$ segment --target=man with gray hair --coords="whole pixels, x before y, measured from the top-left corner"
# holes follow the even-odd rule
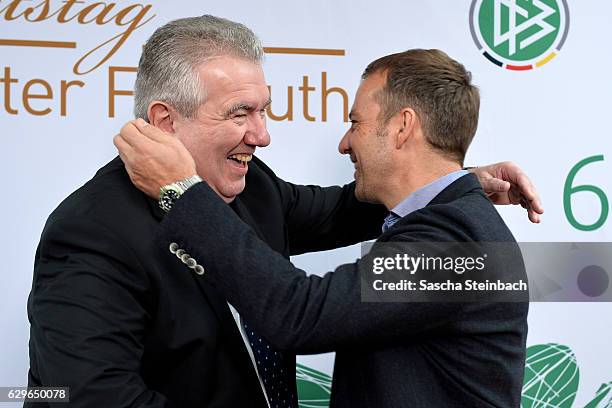
[[[266,147],[270,141],[264,118],[270,98],[261,65],[263,51],[256,36],[247,27],[212,15],[173,21],[158,29],[145,45],[139,66],[135,95],[135,115],[174,137],[186,146],[197,175],[180,174],[181,180],[162,180],[169,184],[157,202],[134,188],[119,157],[100,169],[94,178],[66,199],[48,218],[36,255],[32,289],[27,310],[31,325],[29,386],[70,386],[71,407],[297,407],[294,354],[278,352],[246,321],[203,279],[204,269],[189,253],[178,249],[173,256],[152,241],[165,214],[185,190],[202,179],[275,251],[285,256],[348,245],[377,236],[385,213],[385,207],[357,202],[354,183],[341,187],[300,186],[285,182],[253,155],[257,147]],[[517,168],[510,166],[510,174],[531,200],[531,184]],[[506,183],[495,181],[489,184],[498,194]],[[483,179],[498,166],[481,169]]]

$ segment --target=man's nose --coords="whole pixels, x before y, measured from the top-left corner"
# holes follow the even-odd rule
[[[249,145],[263,147],[267,147],[270,143],[270,136],[267,130],[266,123],[265,115],[261,115],[260,113],[256,113],[253,117],[249,118],[249,127],[245,136],[245,143]]]
[[[338,150],[340,154],[349,154],[350,152],[350,146],[348,132],[349,134],[348,130],[344,135],[340,141],[338,146]]]

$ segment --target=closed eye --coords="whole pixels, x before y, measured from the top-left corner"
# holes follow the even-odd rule
[[[224,116],[227,118],[242,116],[246,116],[248,112],[253,110],[253,107],[247,104],[242,103],[238,103],[232,106],[231,106],[225,111]]]

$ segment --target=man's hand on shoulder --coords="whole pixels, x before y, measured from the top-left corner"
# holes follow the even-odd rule
[[[498,163],[469,169],[469,171],[475,174],[478,178],[485,192],[493,203],[497,205],[519,204],[527,210],[530,221],[534,223],[540,223],[540,216],[544,211],[541,201],[535,187],[527,175],[515,164],[511,162],[502,162]]]
[[[196,165],[191,155],[179,139],[162,131],[139,118],[124,125],[119,134],[114,137],[114,143],[132,181],[136,187],[154,199],[159,197],[161,187],[192,176],[196,174]]]

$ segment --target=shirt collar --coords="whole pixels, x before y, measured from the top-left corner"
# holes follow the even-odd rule
[[[423,208],[441,192],[447,187],[455,181],[468,173],[466,170],[459,170],[441,177],[412,193],[405,198],[391,210],[389,214],[385,219],[382,228],[383,232],[385,231],[402,218],[415,211]]]

